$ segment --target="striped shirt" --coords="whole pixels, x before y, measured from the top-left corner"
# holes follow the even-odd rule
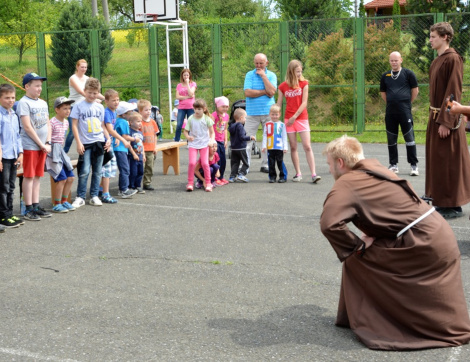
[[[56,117],[54,117],[50,120],[51,128],[51,143],[58,143],[63,145],[65,139],[65,135],[68,129],[69,123],[66,117],[63,121],[64,122],[59,121]]]

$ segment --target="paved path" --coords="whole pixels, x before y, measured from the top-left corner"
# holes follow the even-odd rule
[[[157,160],[155,181],[156,191],[100,207],[85,206],[74,212],[38,222],[29,222],[24,226],[0,235],[2,250],[0,258],[0,361],[426,361],[470,361],[470,346],[402,353],[370,351],[358,342],[351,331],[334,326],[340,283],[341,265],[326,239],[321,235],[318,224],[323,202],[333,183],[321,151],[324,144],[313,144],[318,172],[324,179],[315,186],[306,179],[301,183],[268,184],[266,174],[258,173],[260,160],[254,160],[249,184],[234,184],[215,189],[211,194],[199,190],[185,193],[186,174],[162,176],[160,155]],[[462,253],[462,269],[467,300],[470,301],[470,204],[463,208],[466,216],[451,222]],[[399,146],[401,175],[411,181],[419,194],[424,193],[424,176],[409,178],[404,146]],[[366,155],[387,163],[387,145],[365,145]],[[42,187],[42,204],[49,204],[49,180],[44,180]],[[424,175],[424,148],[418,147],[421,174]],[[187,149],[182,147],[182,170],[187,170]],[[301,168],[308,175],[304,154],[301,150]],[[291,180],[293,170],[289,155],[286,160]],[[114,181],[111,191],[116,195],[117,187]]]

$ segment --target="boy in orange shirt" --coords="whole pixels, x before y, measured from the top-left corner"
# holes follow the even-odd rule
[[[151,112],[151,103],[147,100],[139,100],[137,104],[138,110],[142,117],[142,132],[144,137],[143,141],[145,156],[144,170],[143,185],[143,190],[153,191],[154,189],[151,184],[153,175],[153,169],[155,157],[157,152],[156,148],[157,144],[157,139],[156,134],[160,131],[155,121],[150,118]]]

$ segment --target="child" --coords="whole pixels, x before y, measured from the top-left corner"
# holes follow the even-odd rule
[[[143,142],[144,136],[141,130],[142,126],[142,117],[138,112],[133,112],[128,118],[130,129],[130,136],[133,140],[131,142],[131,147],[129,148],[130,154],[128,155],[129,169],[129,187],[131,190],[135,190],[139,193],[145,193],[141,185],[144,172],[145,155]]]
[[[14,228],[24,223],[21,219],[13,215],[13,200],[17,170],[22,165],[23,159],[23,150],[20,133],[18,117],[12,110],[15,100],[16,93],[14,87],[9,84],[1,84],[0,87],[0,231],[4,231],[7,228]]]
[[[114,151],[119,171],[119,196],[124,199],[132,197],[138,191],[129,189],[129,169],[128,150],[122,142],[120,144],[115,138]],[[129,142],[133,140],[129,135],[130,133],[129,125],[127,121],[128,118],[136,107],[136,105],[131,103],[121,101],[116,109],[116,113],[118,117],[116,121],[115,128],[116,133],[124,139]]]
[[[228,184],[228,181],[224,179],[224,174],[226,166],[226,157],[225,150],[227,146],[228,138],[228,128],[229,116],[227,113],[229,106],[229,101],[226,97],[222,96],[214,99],[216,106],[216,111],[211,115],[214,119],[214,125],[215,139],[217,143],[217,153],[220,158],[219,162],[220,170],[220,178],[216,182],[217,186],[222,186]]]
[[[184,134],[188,141],[188,151],[189,155],[188,172],[188,182],[186,188],[187,191],[193,191],[194,173],[197,161],[197,154],[199,150],[201,163],[204,172],[204,186],[206,192],[211,192],[213,187],[210,181],[209,156],[209,144],[215,143],[214,136],[213,121],[208,111],[206,102],[202,99],[196,99],[194,103],[194,114],[189,117],[184,130]]]
[[[287,179],[287,170],[283,162],[283,154],[287,152],[288,148],[287,143],[287,134],[285,125],[280,120],[281,110],[277,103],[271,106],[269,114],[270,120],[266,122],[263,130],[262,151],[268,150],[268,158],[269,180],[270,184],[276,182],[277,176],[275,166],[277,164],[279,171],[279,183],[285,183]]]
[[[68,202],[68,198],[74,179],[73,167],[69,157],[65,152],[63,145],[65,141],[65,135],[69,127],[68,118],[71,112],[71,104],[76,102],[65,97],[58,97],[54,103],[54,108],[57,115],[50,120],[51,128],[51,133],[52,151],[47,155],[46,162],[46,167],[48,172],[52,177],[56,183],[55,192],[52,196],[54,206],[52,211],[56,213],[66,213],[70,211],[74,211],[75,207]]]
[[[174,102],[174,107],[172,111],[170,119],[172,127],[175,129],[176,129],[177,123],[177,119],[178,109],[179,101],[177,98]]]
[[[216,182],[217,178],[221,176],[219,171],[220,167],[217,163],[220,159],[217,153],[217,144],[215,143],[209,146],[209,168],[211,176],[211,183],[213,187],[218,186]],[[197,177],[196,186],[197,189],[202,189],[204,181],[204,171],[201,167],[201,160],[199,159],[196,165],[195,170],[195,176]]]
[[[248,140],[256,140],[255,136],[247,136],[243,125],[246,120],[246,111],[241,108],[237,108],[234,112],[234,120],[236,121],[229,126],[231,146],[231,172],[229,182],[232,183],[236,181],[249,182],[249,181],[246,177],[247,170],[249,166],[248,163],[248,158],[246,148]],[[243,163],[239,173],[240,160]]]
[[[163,129],[162,125],[163,121],[163,117],[160,113],[159,111],[159,107],[154,107],[155,109],[155,121],[158,127],[157,136],[158,134],[158,139],[161,140],[163,135]]]
[[[98,79],[91,77],[86,81],[84,91],[85,95],[85,99],[74,106],[71,113],[72,123],[72,128],[77,145],[77,151],[79,155],[79,164],[77,165],[78,177],[77,196],[72,205],[76,208],[85,205],[88,178],[91,168],[92,174],[90,188],[90,205],[101,207],[102,203],[99,197],[99,186],[101,178],[104,153],[110,150],[111,140],[109,134],[104,124],[104,108],[101,104],[96,102],[100,93],[101,86]]]
[[[21,122],[21,139],[24,152],[23,159],[23,163],[24,177],[22,187],[26,208],[24,216],[26,220],[35,221],[39,221],[43,218],[48,218],[53,215],[39,206],[40,186],[40,180],[43,176],[46,156],[51,150],[51,130],[49,121],[48,104],[43,100],[39,99],[42,89],[42,83],[47,79],[35,73],[27,73],[23,79],[23,83],[26,93],[17,104],[17,114]]]
[[[145,155],[144,175],[143,182],[143,189],[146,190],[153,191],[154,189],[151,184],[154,170],[153,169],[156,153],[157,140],[156,135],[159,130],[159,128],[154,120],[150,118],[151,110],[151,103],[147,100],[140,100],[137,104],[139,113],[142,117],[142,132],[144,137],[143,140]]]
[[[125,148],[129,148],[130,144],[115,131],[116,117],[117,119],[116,110],[119,104],[119,96],[118,92],[112,89],[110,89],[105,92],[105,102],[107,106],[105,110],[104,120],[105,126],[110,136],[114,137],[115,142],[112,145],[112,156],[111,160],[102,166],[102,193],[101,198],[102,202],[107,203],[114,204],[118,202],[116,199],[111,196],[109,190],[110,178],[114,178],[116,175],[117,164],[116,157],[114,153],[114,148],[121,143]]]

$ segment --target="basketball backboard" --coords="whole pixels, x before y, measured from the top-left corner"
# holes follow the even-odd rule
[[[178,8],[178,0],[133,0],[134,8],[134,22],[137,23],[159,21],[171,20],[175,20],[179,19]],[[155,15],[158,17],[155,20]]]

